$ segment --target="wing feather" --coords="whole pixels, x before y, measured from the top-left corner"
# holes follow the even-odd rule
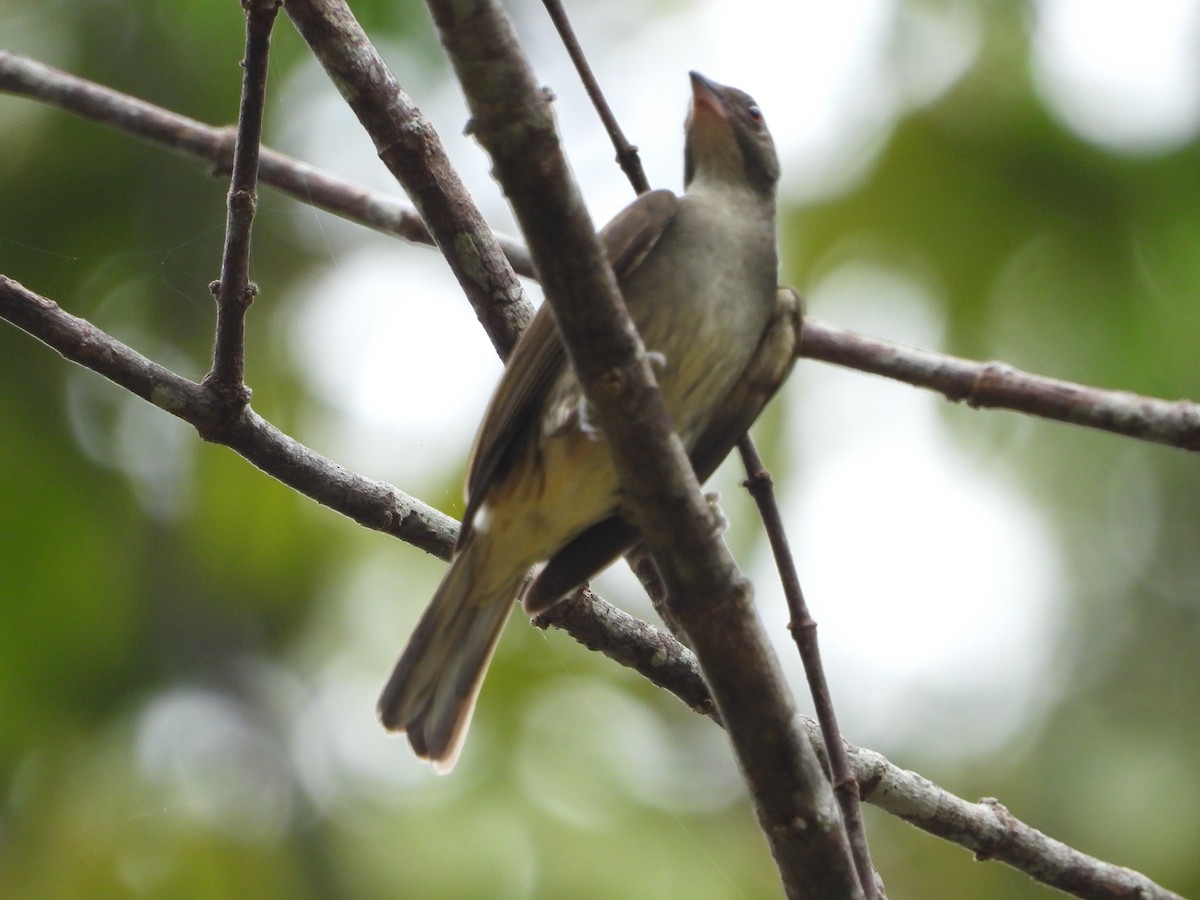
[[[793,367],[802,331],[803,305],[801,298],[793,289],[780,287],[777,292],[775,309],[749,365],[699,437],[689,456],[698,479],[702,484],[711,476],[786,380]],[[614,515],[586,529],[558,551],[527,587],[523,599],[526,612],[534,616],[550,607],[564,596],[590,580],[635,546],[641,538],[637,529],[620,515]]]
[[[548,303],[544,303],[516,345],[480,426],[469,461],[467,484],[467,505],[459,538],[460,547],[470,533],[474,517],[493,484],[506,476],[515,462],[528,452],[537,435],[536,423],[540,420],[547,395],[569,363]],[[642,195],[618,214],[600,233],[599,237],[619,284],[623,284],[651,250],[675,214],[679,199],[668,190],[656,190]]]

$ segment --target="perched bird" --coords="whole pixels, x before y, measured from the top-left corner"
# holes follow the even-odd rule
[[[451,770],[460,751],[484,675],[514,600],[532,566],[547,563],[525,592],[526,611],[540,612],[592,577],[638,542],[637,532],[620,514],[620,487],[606,442],[589,420],[588,409],[547,304],[539,311],[515,347],[477,434],[467,481],[467,505],[453,561],[394,668],[378,702],[379,717],[387,729],[406,732],[414,751],[442,773]],[[692,73],[692,102],[685,127],[685,194],[659,190],[641,195],[599,234],[627,307],[648,352],[655,353],[657,378],[667,410],[701,480],[712,474],[790,371],[799,331],[799,301],[793,291],[777,288],[775,193],[780,164],[760,109],[748,94]]]

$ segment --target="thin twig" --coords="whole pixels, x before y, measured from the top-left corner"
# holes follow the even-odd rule
[[[33,99],[110,128],[209,164],[213,175],[227,175],[232,169],[236,131],[230,127],[214,127],[20,55],[0,50],[0,91]],[[400,199],[365,187],[263,146],[259,158],[259,181],[307,205],[314,206],[383,233],[428,246],[436,245],[420,216]],[[535,276],[525,245],[511,236],[495,235],[498,243],[517,275]]]
[[[883,376],[940,392],[953,402],[964,402],[972,408],[1005,409],[1189,450],[1200,451],[1200,405],[1186,400],[1168,401],[1115,390],[1108,390],[1026,373],[1004,363],[973,361],[856,334],[826,322],[806,318],[799,355]]]
[[[86,320],[69,314],[52,301],[0,274],[0,316],[68,359],[97,373],[142,399],[192,425],[203,439],[230,447],[268,475],[360,524],[391,535],[447,559],[457,535],[456,521],[388,484],[354,474],[283,433],[257,415],[248,404],[230,422],[223,403],[211,390],[150,360]]]
[[[220,278],[209,286],[217,303],[217,320],[212,369],[203,382],[238,410],[249,401],[249,392],[244,383],[245,353],[245,315],[257,291],[249,275],[252,229],[257,202],[257,178],[268,71],[270,38],[281,0],[242,0],[246,21],[245,57],[242,61],[243,80],[230,189],[227,198],[227,220]]]
[[[778,510],[774,503],[770,477],[748,433],[740,439],[739,446],[748,472],[747,485],[759,506],[773,549],[793,618],[793,627],[827,745],[835,794],[841,807],[857,872],[866,900],[877,900],[876,877],[871,861],[859,803],[858,788],[844,751],[817,643],[815,625],[807,611]],[[650,189],[636,154],[631,159],[636,168],[626,167],[628,142],[618,124],[575,36],[560,0],[543,0],[590,97],[613,142],[619,160],[638,194]],[[643,552],[630,563],[643,580],[661,617],[682,638],[683,632],[674,625],[670,606],[661,595],[661,580],[651,557]]]
[[[828,757],[833,787],[844,817],[857,872],[867,900],[877,898],[876,875],[871,860],[860,805],[859,785],[854,775],[838,725],[816,635],[816,625],[806,604],[780,512],[774,496],[772,479],[750,437],[746,434],[737,444],[748,476],[743,483],[755,500],[775,558],[791,619],[789,625],[805,670]]]
[[[87,321],[65,312],[58,305],[0,274],[0,317],[47,345],[68,360],[89,369],[195,427],[204,438],[229,446],[265,473],[357,523],[391,535],[447,560],[457,538],[458,522],[389,485],[351,472],[280,432],[247,406],[235,423],[224,422],[220,406],[205,388],[151,361]],[[1181,900],[1139,873],[1081,854],[1007,814],[1001,816],[995,802],[969,803],[915,773],[897,767],[879,753],[847,745],[864,800],[928,832],[969,849],[984,859],[999,860],[1037,879],[1083,897],[1137,897],[1152,900]],[[578,607],[555,623],[569,632],[576,618],[586,625],[581,642],[638,671],[677,696],[691,708],[709,715],[712,707],[694,656],[667,634],[622,614],[609,615],[606,603],[588,618],[585,607]],[[815,748],[823,749],[818,724],[802,718],[807,738]]]
[[[629,142],[622,131],[602,92],[576,36],[560,0],[543,0],[544,5],[579,75],[584,87],[613,143],[617,160],[637,194],[643,194],[651,189],[640,160],[637,147]]]

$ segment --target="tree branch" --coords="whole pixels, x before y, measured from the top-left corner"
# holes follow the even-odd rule
[[[233,166],[235,129],[213,127],[20,55],[0,50],[0,91],[33,99],[109,128],[152,143],[210,165],[215,175],[228,174]],[[364,187],[263,146],[259,160],[259,180],[297,200],[378,231],[416,243],[434,247],[434,241],[418,213],[394,197]],[[518,275],[534,276],[526,247],[512,237],[496,235],[498,244]]]
[[[203,383],[227,401],[231,410],[238,410],[249,401],[249,392],[244,382],[245,352],[245,316],[257,290],[249,275],[252,228],[257,202],[257,178],[268,70],[270,38],[281,0],[242,0],[246,18],[245,56],[241,64],[244,72],[230,189],[227,198],[227,220],[220,278],[209,286],[218,304],[212,368]]]
[[[373,141],[381,159],[409,194],[502,358],[506,356],[532,315],[532,306],[479,211],[451,163],[432,124],[402,90],[345,3],[310,0],[288,0],[285,10]]]
[[[504,10],[490,0],[429,0],[428,4],[467,97],[475,133],[493,160],[495,174],[516,213],[576,372],[614,458],[625,502],[664,576],[677,615],[688,634],[748,784],[758,818],[790,897],[861,897],[842,824],[829,785],[810,746],[795,729],[796,712],[779,666],[750,600],[750,588],[720,538],[681,443],[674,434],[642,345],[622,304],[616,282],[563,157],[547,99],[533,79]]]
[[[392,535],[446,559],[457,535],[456,521],[389,485],[350,472],[277,430],[246,405],[235,420],[229,421],[223,404],[210,390],[151,361],[87,321],[65,312],[55,303],[28,290],[15,281],[0,274],[0,316],[39,340],[68,360],[92,370],[157,407],[191,424],[204,439],[230,447],[270,476],[367,527]]]
[[[617,608],[598,596],[589,588],[584,588],[565,598],[531,620],[535,627],[544,628],[552,626],[565,631],[589,650],[598,651],[619,664],[636,671],[652,683],[672,693],[692,710],[721,724],[719,715],[693,652],[672,635]]]
[[[614,145],[617,161],[629,180],[635,192],[639,195],[650,191],[650,185],[640,161],[637,148],[628,141],[602,92],[567,16],[561,0],[543,0],[543,4],[562,41],[587,93]]]
[[[806,316],[799,355],[879,375],[940,392],[953,402],[965,402],[973,408],[1006,409],[1193,451],[1200,451],[1200,405],[1189,401],[1167,401],[1122,391],[1107,390],[1027,373],[1001,362],[977,362],[864,336]]]
[[[879,896],[878,877],[871,862],[858,789],[845,752],[819,650],[815,622],[808,613],[773,492],[771,479],[748,432],[737,442],[748,474],[745,483],[757,503],[776,558],[776,563],[792,615],[791,628],[795,636],[825,740],[825,748],[830,761],[832,785],[842,813],[853,860],[865,900],[875,900]],[[618,160],[638,195],[651,190],[634,147],[628,142],[608,104],[574,32],[561,0],[542,0],[564,44],[615,149]],[[674,627],[674,619],[655,563],[641,547],[626,556],[664,622],[682,638],[687,633]]]
[[[995,799],[987,798],[975,803],[963,800],[916,773],[895,766],[877,752],[850,746],[849,751],[865,800],[923,830],[974,851],[977,859],[1001,861],[1043,883],[1088,900],[1184,900],[1181,896],[1158,885],[1140,873],[1090,857],[1046,835],[1016,818]],[[807,719],[805,725],[815,741],[820,738],[817,724]]]
[[[823,666],[816,634],[817,627],[809,612],[802,590],[780,512],[775,499],[772,479],[750,437],[746,434],[737,445],[748,475],[743,483],[755,501],[772,549],[791,618],[789,625],[803,664],[820,726],[834,790],[843,814],[856,868],[867,900],[877,897],[876,874],[872,864],[860,806],[860,788],[852,770],[836,717],[831,693]]]
[[[270,476],[361,525],[391,535],[444,560],[452,558],[460,523],[390,485],[349,471],[283,433],[245,406],[236,420],[229,422],[223,403],[206,388],[151,361],[87,321],[67,313],[54,302],[32,292],[10,278],[0,275],[0,316],[48,346],[67,360],[89,369],[196,428],[202,438],[229,447]],[[672,693],[697,712],[712,716],[714,708],[691,652],[667,634],[614,607],[589,590],[562,603],[538,621],[539,628],[554,625],[591,650],[597,650]]]

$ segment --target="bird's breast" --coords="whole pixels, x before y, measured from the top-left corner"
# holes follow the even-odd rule
[[[774,308],[777,266],[773,217],[746,200],[688,195],[681,199],[679,211],[658,244],[623,286],[625,301],[648,350],[662,354],[665,361],[656,373],[674,423],[686,446],[691,447],[714,410],[746,368]]]

